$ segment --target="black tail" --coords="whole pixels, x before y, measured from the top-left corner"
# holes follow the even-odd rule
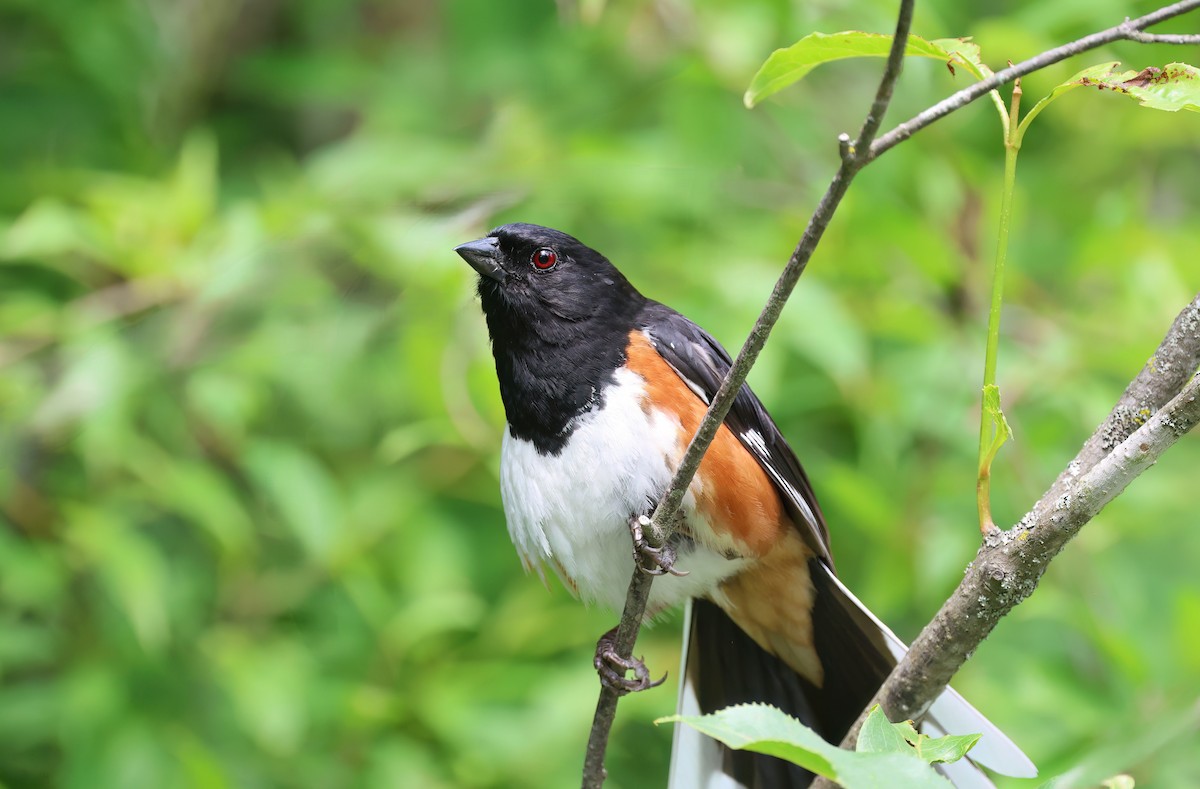
[[[776,706],[835,743],[842,738],[904,652],[904,644],[858,602],[823,563],[815,559],[810,562],[810,574],[816,591],[813,615],[814,642],[825,674],[821,688],[811,684],[756,644],[716,604],[703,600],[693,601],[681,681],[680,714],[709,713],[738,703],[763,702]],[[755,789],[791,789],[808,786],[813,775],[776,757],[729,749],[683,726],[678,726],[672,760],[671,789],[690,787],[745,787]],[[1036,770],[1020,750],[957,694],[949,688],[930,710],[929,721],[939,733],[985,733],[972,757],[1006,773],[1036,775]],[[949,775],[958,786],[990,787],[992,783],[971,763],[961,763]]]
[[[707,713],[741,703],[768,702],[811,726],[814,719],[814,712],[808,703],[815,689],[779,659],[763,650],[732,621],[718,606],[704,599],[693,602],[691,628],[693,651],[688,663],[685,681],[694,680],[700,712]],[[807,771],[779,758],[721,747],[721,771],[733,778],[737,785],[759,789],[807,786],[813,776]]]

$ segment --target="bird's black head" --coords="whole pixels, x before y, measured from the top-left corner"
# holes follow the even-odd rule
[[[566,233],[532,224],[514,223],[496,228],[485,237],[454,248],[479,274],[479,291],[491,338],[502,398],[513,435],[533,440],[541,451],[558,451],[565,441],[570,420],[594,406],[615,369],[624,362],[625,349],[645,300],[605,257]]]
[[[607,258],[566,233],[533,224],[515,223],[495,228],[484,238],[458,246],[455,250],[480,274],[479,289],[483,308],[490,320],[497,312],[514,313],[513,317],[533,323],[555,320],[571,322],[585,321],[599,314],[616,310],[640,300],[640,296]]]

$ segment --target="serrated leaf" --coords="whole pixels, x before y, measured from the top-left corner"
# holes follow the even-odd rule
[[[911,747],[902,732],[895,727],[884,715],[879,705],[875,705],[871,710],[861,729],[856,748],[857,752],[881,752],[890,753],[911,751]]]
[[[812,33],[791,46],[774,51],[755,75],[744,97],[744,104],[750,109],[766,97],[800,80],[817,66],[827,62],[856,57],[887,57],[893,37],[889,34],[877,34],[858,31],[844,31],[832,34]],[[978,58],[978,47],[962,39],[943,39],[932,41],[910,35],[906,43],[906,56],[921,56],[973,65],[970,47],[974,47],[974,57]]]
[[[743,704],[723,709],[709,715],[695,716],[669,716],[656,722],[682,722],[734,749],[743,749],[780,757],[825,777],[837,778],[829,758],[839,749],[827,742],[811,729],[776,708],[762,704]]]
[[[863,753],[842,751],[843,756],[835,757],[835,767],[837,771],[837,781],[846,789],[896,789],[900,787],[907,789],[953,789],[953,784],[910,753]]]
[[[744,749],[785,758],[813,772],[832,779],[847,789],[891,789],[900,786],[910,789],[951,789],[952,785],[920,760],[904,740],[879,713],[885,727],[892,731],[904,751],[894,752],[845,751],[827,742],[815,732],[776,708],[761,703],[734,706],[705,716],[671,716],[655,722],[683,722],[735,749]]]

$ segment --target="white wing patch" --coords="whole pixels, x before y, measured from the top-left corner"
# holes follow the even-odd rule
[[[751,428],[743,433],[742,437],[745,443],[757,454],[762,458],[768,457],[769,455],[764,438],[758,430]]]
[[[770,452],[762,435],[757,429],[751,428],[741,433],[740,437],[743,442],[759,460],[762,467],[771,479],[797,507],[803,516],[809,523],[818,524],[819,520],[806,499],[787,478],[780,473],[776,464],[771,457]]]

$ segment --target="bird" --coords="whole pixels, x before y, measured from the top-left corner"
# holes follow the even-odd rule
[[[454,249],[478,273],[478,295],[486,323],[507,425],[501,441],[500,490],[509,535],[526,570],[554,573],[581,600],[621,611],[634,566],[656,575],[647,604],[647,621],[681,604],[687,608],[679,703],[680,711],[706,713],[739,703],[772,703],[836,744],[859,716],[907,647],[851,593],[836,574],[827,526],[808,475],[759,398],[744,384],[684,495],[678,526],[662,549],[651,548],[643,529],[732,362],[728,353],[709,333],[677,311],[641,294],[605,256],[565,232],[533,224],[511,222]],[[669,778],[671,787],[805,787],[814,776],[776,757],[729,749],[677,723]],[[931,707],[923,725],[932,733],[984,733],[970,759],[950,765],[947,774],[961,788],[993,785],[975,762],[1009,775],[1036,776],[1036,768],[1015,744],[950,688]],[[623,660],[613,649],[614,628],[598,641],[595,663],[603,681],[622,693],[656,686],[640,660]]]

